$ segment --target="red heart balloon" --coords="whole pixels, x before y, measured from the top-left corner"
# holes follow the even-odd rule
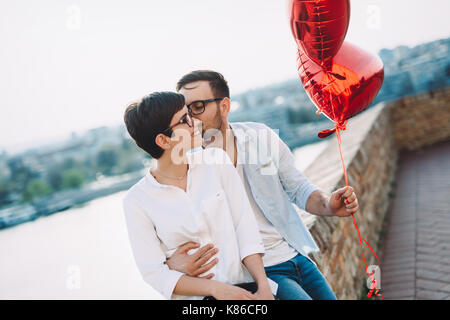
[[[329,68],[325,69],[310,59],[300,46],[298,53],[298,71],[304,88],[312,101],[318,109],[317,114],[324,113],[328,118],[334,122],[336,126],[345,131],[345,125],[348,119],[361,112],[368,107],[376,96],[381,87],[384,77],[384,69],[382,61],[378,56],[371,54],[352,44],[344,42],[341,48],[330,62]],[[319,133],[319,138],[324,138],[335,132],[336,128],[328,130],[324,130]]]
[[[324,66],[328,64],[340,48],[346,35],[349,24],[350,14],[350,0],[290,0],[289,4],[290,20],[291,29],[299,47],[302,47],[307,56],[319,65]]]

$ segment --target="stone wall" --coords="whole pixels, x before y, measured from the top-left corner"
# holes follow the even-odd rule
[[[379,236],[395,185],[395,177],[399,154],[402,149],[414,149],[450,138],[450,87],[410,97],[388,103],[380,103],[348,121],[347,130],[341,132],[343,157],[347,172],[349,185],[354,188],[359,201],[359,210],[355,216],[362,237],[366,239],[375,251],[379,255]],[[332,287],[339,299],[359,299],[366,280],[365,270],[358,236],[352,218],[318,217],[300,211],[320,249],[320,253],[311,254]],[[336,137],[333,135],[325,149],[314,162],[303,173],[313,182],[329,193],[346,185]],[[376,259],[365,244],[363,250],[367,265],[376,264]]]
[[[412,150],[441,141],[449,140],[450,134],[450,86],[443,89],[423,93],[418,95],[407,97],[388,104],[393,107],[392,119],[395,124],[394,129],[394,134],[397,144],[403,149]]]

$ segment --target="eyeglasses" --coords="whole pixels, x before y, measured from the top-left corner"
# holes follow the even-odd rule
[[[182,124],[186,124],[190,127],[193,127],[193,122],[191,117],[189,113],[189,112],[185,114],[184,114],[178,122],[166,129],[161,133],[165,133],[163,134],[168,133],[166,132],[170,131],[176,126]]]
[[[205,110],[207,102],[208,103],[222,100],[225,98],[213,98],[215,99],[201,100],[194,101],[188,105],[187,106],[188,109],[192,115],[198,115],[202,114]]]

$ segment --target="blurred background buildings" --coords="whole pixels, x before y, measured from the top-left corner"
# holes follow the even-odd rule
[[[150,157],[137,147],[129,137],[123,124],[112,127],[101,127],[92,129],[81,135],[73,133],[70,139],[63,142],[35,148],[16,154],[9,154],[4,150],[0,156],[0,228],[36,218],[42,215],[47,215],[119,190],[128,188],[142,176],[142,171],[151,161]],[[321,140],[317,136],[318,131],[331,126],[331,122],[322,115],[315,115],[316,109],[305,93],[298,78],[280,83],[251,90],[232,96],[233,111],[230,115],[230,121],[249,121],[262,122],[274,129],[278,129],[281,137],[292,149]],[[450,38],[424,44],[411,48],[401,46],[391,50],[384,49],[379,52],[385,66],[385,79],[381,90],[372,105],[385,101],[389,101],[450,85]]]

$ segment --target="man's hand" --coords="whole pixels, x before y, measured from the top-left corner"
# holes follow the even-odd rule
[[[342,217],[346,217],[351,215],[359,209],[358,202],[356,195],[352,187],[351,186],[347,186],[334,191],[331,195],[328,205],[329,209],[334,216]]]
[[[202,274],[208,271],[218,263],[218,257],[206,264],[205,263],[217,253],[218,249],[211,244],[208,244],[200,248],[198,251],[191,255],[189,255],[187,251],[198,248],[200,244],[192,242],[188,242],[179,247],[174,253],[166,262],[169,268],[186,274],[193,277],[198,277]],[[211,279],[214,275],[212,272],[206,275],[199,278]]]

